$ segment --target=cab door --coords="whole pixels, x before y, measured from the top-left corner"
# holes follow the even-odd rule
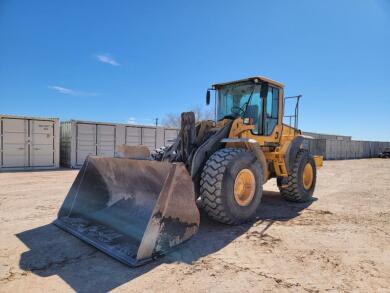
[[[265,84],[267,85],[263,85],[258,100],[258,104],[261,108],[259,115],[259,122],[255,125],[255,129],[246,134],[246,137],[256,139],[260,145],[273,145],[279,142],[281,135],[282,128],[281,121],[279,114],[281,111],[281,105],[279,105],[282,93],[280,88],[269,84]]]
[[[264,119],[265,117],[264,126],[264,135],[266,136],[270,136],[274,133],[275,128],[278,124],[279,100],[279,89],[275,87],[271,86],[268,87],[268,92],[266,97],[265,106],[265,112]]]

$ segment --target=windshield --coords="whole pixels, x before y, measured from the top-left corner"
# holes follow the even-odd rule
[[[235,117],[239,116],[245,118],[251,118],[251,122],[256,128],[251,132],[255,134],[260,134],[262,130],[262,119],[263,100],[260,96],[260,91],[261,85],[248,84],[238,84],[228,85],[218,90],[218,97],[217,116],[218,120],[222,119],[227,116],[231,116]]]
[[[222,88],[218,90],[218,107],[217,116],[218,120],[223,118],[227,116],[244,116],[248,106],[258,106],[260,97],[260,85],[248,84],[237,84],[235,85],[229,85]],[[258,110],[256,114],[258,115]]]

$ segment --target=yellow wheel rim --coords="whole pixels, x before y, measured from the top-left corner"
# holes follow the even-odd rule
[[[314,176],[313,168],[311,164],[309,163],[307,163],[304,168],[303,173],[303,184],[305,189],[308,190],[312,187],[313,180]]]
[[[247,169],[242,169],[237,175],[235,180],[234,187],[234,197],[236,202],[241,206],[246,206],[250,204],[253,198],[255,193],[256,183],[255,177],[251,170]]]

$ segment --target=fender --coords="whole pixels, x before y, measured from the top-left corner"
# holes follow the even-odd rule
[[[311,138],[311,137],[300,135],[298,135],[291,141],[286,151],[285,156],[285,163],[287,171],[290,174],[292,170],[294,162],[303,142],[305,138]]]
[[[265,183],[269,178],[269,170],[265,155],[264,154],[262,149],[257,141],[253,139],[243,138],[225,138],[221,140],[221,142],[226,143],[240,143],[244,145],[247,149],[254,153],[256,157],[262,168],[263,174],[263,183]]]

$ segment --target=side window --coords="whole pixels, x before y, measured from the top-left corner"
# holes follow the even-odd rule
[[[266,131],[265,135],[271,135],[272,132],[277,123],[278,119],[278,97],[279,91],[278,89],[273,87],[269,87],[269,88],[266,101]]]

